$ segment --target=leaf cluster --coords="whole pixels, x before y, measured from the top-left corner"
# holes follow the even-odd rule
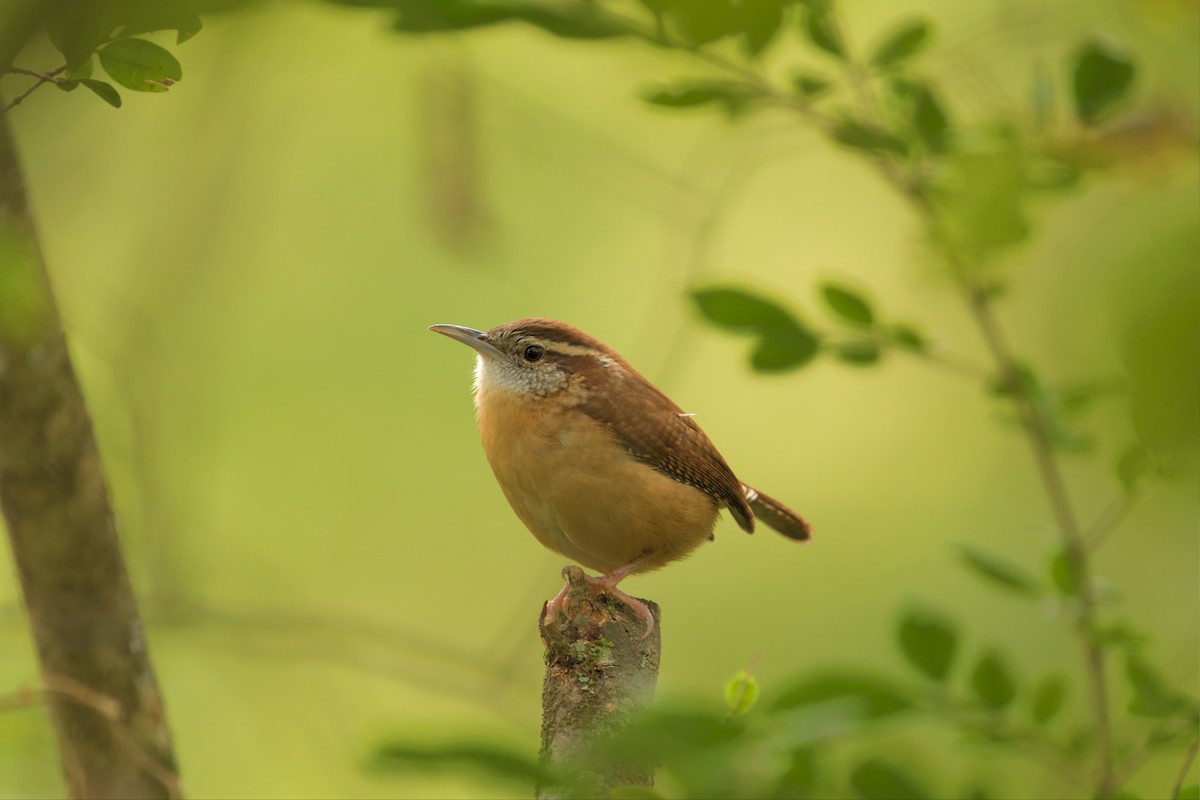
[[[910,324],[883,322],[865,295],[843,284],[826,282],[818,286],[819,295],[837,330],[833,332],[819,331],[781,303],[765,295],[734,286],[714,286],[694,290],[691,296],[703,320],[716,328],[732,333],[751,337],[754,342],[749,359],[752,369],[764,373],[778,373],[796,370],[809,365],[822,353],[850,366],[869,366],[879,363],[889,348],[920,354],[930,352],[930,343],[922,333]]]

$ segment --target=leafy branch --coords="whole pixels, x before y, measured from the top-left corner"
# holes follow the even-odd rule
[[[94,77],[96,60],[114,83],[134,91],[152,93],[165,92],[182,78],[182,67],[174,55],[165,48],[139,36],[153,31],[168,29],[177,31],[176,44],[182,44],[200,31],[202,22],[193,13],[131,19],[105,18],[102,8],[90,14],[72,7],[59,10],[64,15],[50,19],[47,29],[49,39],[67,62],[45,73],[11,65],[0,74],[17,74],[37,78],[34,82],[5,105],[1,113],[10,111],[43,85],[50,84],[68,93],[82,86],[113,107],[118,109],[122,104],[121,94],[110,82]]]

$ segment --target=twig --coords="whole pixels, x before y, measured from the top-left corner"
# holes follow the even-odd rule
[[[955,272],[973,315],[997,366],[1002,379],[1012,392],[1012,398],[1029,438],[1034,459],[1064,543],[1066,555],[1079,587],[1080,613],[1077,626],[1090,683],[1092,708],[1099,744],[1100,775],[1096,793],[1099,798],[1107,798],[1113,789],[1112,734],[1107,695],[1107,681],[1102,649],[1094,634],[1095,598],[1086,545],[1073,510],[1054,451],[1046,419],[1021,376],[1019,366],[992,310],[988,295],[975,281],[963,262],[957,261]]]
[[[136,741],[123,722],[124,714],[120,704],[115,698],[97,691],[69,677],[47,673],[43,675],[44,686],[20,690],[12,695],[0,696],[0,712],[52,703],[56,696],[93,711],[107,722],[114,736],[134,762],[164,787],[172,798],[182,796],[181,782],[178,774],[162,765]]]
[[[942,351],[912,348],[899,343],[884,333],[863,327],[852,331],[845,339],[849,342],[863,342],[885,346],[913,357],[973,378],[987,378],[992,374],[989,369],[964,357]],[[832,335],[817,332],[823,339],[832,340]]]
[[[1120,497],[1112,501],[1097,520],[1088,529],[1084,536],[1086,549],[1089,555],[1094,553],[1114,530],[1120,526],[1134,506],[1138,497],[1137,492],[1124,492]]]
[[[17,106],[34,91],[44,84],[50,82],[56,82],[56,76],[68,69],[65,64],[49,72],[44,73],[13,67],[9,71],[36,77],[36,82],[4,106],[2,113],[6,113]]]
[[[1180,796],[1184,783],[1200,749],[1200,736],[1192,742],[1185,757],[1184,762],[1176,779],[1169,797],[1174,800]]]

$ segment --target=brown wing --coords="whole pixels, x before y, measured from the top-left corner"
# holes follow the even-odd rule
[[[754,531],[754,515],[743,492],[742,485],[702,429],[673,402],[635,371],[627,367],[624,391],[593,393],[579,406],[580,410],[609,427],[622,445],[637,459],[678,481],[700,489],[728,508],[740,527],[747,532]]]

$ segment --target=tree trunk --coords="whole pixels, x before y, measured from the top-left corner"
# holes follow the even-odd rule
[[[654,617],[654,629],[646,636],[645,625],[626,605],[589,594],[580,567],[569,567],[564,571],[568,584],[568,616],[560,626],[545,619],[545,611],[539,625],[545,647],[546,668],[542,693],[543,715],[541,742],[541,761],[548,774],[569,776],[565,785],[550,783],[538,787],[538,800],[566,797],[606,797],[613,787],[626,785],[653,786],[653,769],[608,758],[597,744],[620,737],[635,716],[648,709],[652,701],[661,657],[660,610],[655,603],[644,601]]]
[[[74,798],[131,798],[178,797],[180,793],[169,729],[117,535],[100,458],[82,393],[74,373],[44,264],[6,114],[0,112],[0,500],[41,669],[69,792]]]

